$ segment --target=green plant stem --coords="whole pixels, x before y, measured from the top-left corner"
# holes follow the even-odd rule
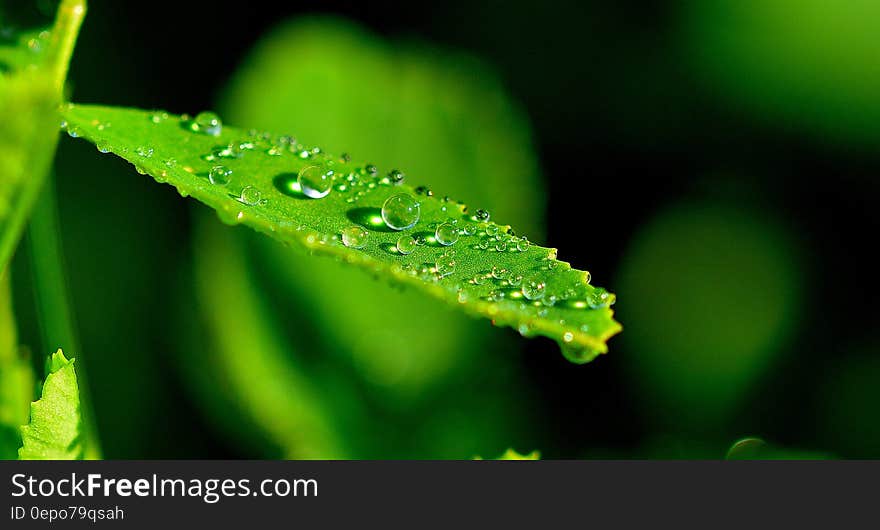
[[[28,231],[35,300],[38,312],[43,344],[41,351],[46,352],[54,351],[60,347],[70,357],[77,357],[76,367],[85,435],[85,458],[90,459],[101,459],[101,452],[94,412],[90,395],[85,363],[77,339],[67,291],[67,285],[63,264],[63,255],[61,246],[54,179],[50,176],[35,206]]]
[[[56,89],[60,95],[66,79],[70,61],[80,28],[87,11],[86,0],[63,0],[59,7],[51,34],[51,42],[48,55],[48,67],[52,73]]]

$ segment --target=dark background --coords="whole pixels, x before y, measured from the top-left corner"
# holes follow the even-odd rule
[[[842,457],[880,457],[877,408],[880,404],[875,270],[880,124],[867,121],[855,131],[831,110],[817,122],[798,119],[822,107],[822,100],[784,106],[774,95],[740,98],[693,60],[695,44],[682,37],[690,7],[674,1],[570,2],[445,2],[432,5],[398,2],[108,2],[92,0],[70,73],[73,100],[189,112],[210,106],[254,42],[282,19],[323,12],[353,19],[383,37],[415,39],[473,54],[494,68],[511,95],[526,109],[547,187],[547,241],[560,248],[564,260],[590,269],[594,282],[618,293],[617,316],[625,331],[610,341],[611,353],[583,367],[567,363],[550,340],[523,340],[510,362],[522,362],[535,397],[536,429],[545,429],[555,445],[541,447],[546,457],[721,457],[735,440],[751,434],[778,446]],[[721,295],[692,298],[687,293],[724,281],[725,292],[742,293],[762,307],[763,287],[718,256],[719,268],[701,280],[682,264],[695,260],[687,229],[695,218],[686,216],[675,235],[683,245],[672,260],[657,254],[644,269],[632,253],[657,218],[683,204],[721,212],[724,222],[758,223],[749,236],[781,231],[787,249],[781,274],[793,283],[782,294],[792,314],[770,348],[768,366],[741,380],[746,390],[720,415],[688,413],[705,405],[699,398],[678,406],[655,396],[638,374],[643,349],[659,350],[649,367],[663,367],[663,333],[640,332],[642,294],[670,315],[669,331],[679,339],[692,331],[748,321],[747,307]],[[207,425],[189,401],[166,353],[174,341],[158,308],[174,304],[173,293],[158,288],[173,271],[174,256],[183,254],[192,208],[150,182],[129,177],[107,183],[103,193],[124,195],[134,216],[153,210],[145,229],[165,255],[143,267],[125,262],[127,254],[92,257],[139,278],[130,295],[141,308],[130,330],[114,330],[112,336],[127,336],[156,353],[147,372],[163,385],[156,405],[162,424],[147,429],[136,448],[105,439],[107,457],[234,457],[247,455]],[[62,222],[73,226],[64,239],[73,276],[99,274],[77,255],[80,210],[75,197],[89,196],[96,182],[83,177],[84,184],[59,178]],[[59,157],[85,161],[92,150],[64,140]],[[96,329],[82,329],[84,351],[106,349]],[[668,368],[683,379],[713,377],[684,369],[670,350]],[[72,281],[74,303],[86,302],[93,291]],[[761,269],[763,262],[744,249],[737,259]],[[679,304],[706,304],[692,312],[676,312]],[[86,314],[78,320],[87,328],[99,322]],[[843,3],[837,10],[855,9],[853,17],[871,16]],[[797,36],[797,11],[789,33]],[[747,326],[733,333],[750,334]]]

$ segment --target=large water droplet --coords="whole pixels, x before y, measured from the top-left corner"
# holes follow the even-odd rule
[[[453,245],[459,238],[458,228],[452,223],[448,222],[444,222],[437,226],[435,233],[435,240],[442,245],[447,246]]]
[[[390,196],[384,203],[381,210],[381,214],[382,218],[388,227],[394,230],[404,230],[412,227],[418,222],[420,215],[420,205],[413,197],[408,194],[403,193]]]
[[[537,278],[530,278],[532,279],[525,280],[521,289],[524,297],[530,300],[539,300],[544,297],[546,288],[546,286],[544,282]]]
[[[209,111],[205,111],[198,114],[190,125],[191,130],[214,136],[219,136],[222,131],[222,121],[218,115]]]
[[[361,226],[352,226],[344,229],[342,232],[342,240],[344,245],[350,248],[359,249],[363,248],[366,244],[368,236],[368,232]]]
[[[530,246],[530,243],[526,237],[522,237],[517,241],[516,245],[516,249],[520,252],[524,252],[528,250]]]
[[[232,174],[232,170],[225,166],[219,165],[213,167],[209,172],[208,176],[211,183],[216,185],[220,185],[222,186],[228,184],[230,180]]]
[[[323,168],[319,166],[309,166],[302,169],[298,174],[297,181],[303,194],[313,199],[323,198],[329,194],[332,186],[332,181],[333,171],[327,171]]]
[[[417,246],[417,242],[412,236],[408,235],[403,235],[396,241],[396,248],[399,253],[405,255],[411,254]]]

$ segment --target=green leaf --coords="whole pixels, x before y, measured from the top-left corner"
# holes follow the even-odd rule
[[[507,225],[475,223],[462,204],[417,194],[411,186],[384,184],[382,176],[372,176],[363,166],[296,145],[289,149],[284,137],[225,126],[216,136],[206,122],[199,128],[198,121],[132,109],[70,104],[64,111],[72,135],[81,136],[135,164],[136,169],[175,186],[182,196],[191,196],[215,209],[225,222],[244,224],[286,243],[297,243],[318,254],[332,256],[370,271],[393,282],[414,287],[457,306],[471,314],[492,319],[495,324],[513,327],[525,335],[544,335],[559,341],[568,359],[584,363],[607,351],[606,340],[621,329],[610,308],[615,296],[588,284],[589,273],[571,268],[569,264],[555,259],[556,250],[532,245],[523,252],[510,251],[517,246]],[[402,193],[421,201],[421,217],[413,229],[398,232],[387,229],[379,212],[388,197]],[[347,183],[346,176],[358,179],[361,184],[345,191],[335,190],[323,199],[307,199],[295,181],[300,171],[314,167],[335,172],[337,186]],[[433,237],[434,224],[455,220],[460,228],[476,231],[449,247],[440,246]],[[349,248],[340,241],[342,230],[360,225],[369,233],[362,249]],[[394,247],[401,235],[425,236],[428,242],[403,256]],[[207,175],[218,164],[232,170],[227,185],[212,184]],[[552,306],[524,299],[521,284],[531,294],[539,284],[543,299],[559,298]],[[225,146],[251,146],[237,159],[224,152]],[[507,246],[506,252],[479,249],[480,242]],[[439,278],[454,263],[454,271]],[[491,277],[493,267],[502,279]],[[500,242],[490,241],[496,231]],[[516,287],[507,283],[512,276]]]
[[[508,448],[504,453],[494,460],[540,460],[540,452],[537,450],[533,450],[532,452],[525,454],[520,454],[512,448]],[[482,460],[480,456],[473,458],[476,460]]]
[[[816,460],[833,459],[834,457],[827,453],[784,448],[769,444],[760,438],[752,437],[748,437],[735,442],[728,451],[725,457],[726,460]]]
[[[48,373],[43,387],[41,399],[31,404],[30,423],[21,427],[22,445],[18,455],[21,460],[74,460],[83,458],[83,448],[81,442],[82,427],[79,393],[73,359],[67,360],[60,349],[51,356]]]

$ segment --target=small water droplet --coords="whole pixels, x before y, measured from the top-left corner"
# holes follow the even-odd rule
[[[490,213],[486,210],[482,209],[478,209],[472,218],[474,221],[483,222],[488,222],[490,219]]]
[[[505,278],[508,274],[508,270],[497,266],[493,266],[490,273],[493,278],[497,280],[501,280]]]
[[[262,197],[261,191],[253,186],[249,185],[243,188],[238,199],[241,202],[247,205],[253,206],[258,204],[261,201]]]
[[[508,247],[507,241],[503,240],[500,240],[496,242],[495,248],[497,252],[503,252],[507,251]]]
[[[111,147],[108,143],[103,141],[99,141],[96,145],[97,149],[100,153],[105,153],[105,154],[111,151]]]
[[[425,186],[419,186],[414,189],[416,194],[429,196],[433,196],[433,192],[428,188]]]
[[[417,246],[417,242],[412,236],[408,235],[403,235],[396,241],[396,248],[399,253],[403,255],[407,255],[412,253]]]
[[[493,224],[488,224],[485,229],[485,233],[489,236],[494,236],[498,234],[499,228],[497,225]]]
[[[222,131],[222,122],[219,116],[215,113],[208,111],[204,111],[196,115],[195,118],[190,125],[191,130],[214,136],[219,136]]]
[[[153,156],[154,149],[150,147],[141,146],[136,149],[136,154],[142,157],[149,158]]]
[[[341,235],[343,244],[347,247],[357,249],[363,248],[366,244],[369,233],[361,226],[351,226],[343,230]]]
[[[455,272],[456,263],[453,252],[445,252],[436,259],[435,266],[437,274],[440,278],[444,278]]]
[[[401,171],[397,169],[392,169],[388,174],[388,178],[392,184],[400,184],[404,182],[405,178],[405,174]]]
[[[322,198],[328,195],[332,187],[333,170],[326,170],[319,166],[308,166],[300,170],[297,179],[303,194],[311,198],[317,199]]]
[[[412,227],[418,222],[420,215],[420,205],[410,194],[401,193],[389,197],[384,203],[381,210],[381,216],[388,227],[394,230],[404,230]]]
[[[514,275],[511,275],[508,279],[509,286],[516,287],[520,286],[523,280],[523,276],[518,274]]]
[[[541,300],[541,302],[544,306],[549,307],[553,307],[556,303],[558,301],[558,297],[555,295],[545,295]]]
[[[458,241],[459,235],[457,227],[452,222],[444,222],[437,226],[435,233],[435,240],[442,245],[447,246],[452,245]]]
[[[221,165],[213,166],[208,175],[209,180],[212,184],[224,186],[229,183],[232,174],[232,170],[225,166]]]
[[[520,252],[524,252],[528,250],[530,246],[530,243],[526,237],[522,237],[517,241],[516,245],[516,249]]]
[[[70,137],[75,138],[77,138],[81,136],[81,129],[77,126],[69,126],[67,129],[67,133]]]
[[[166,120],[169,116],[167,112],[162,111],[158,111],[151,114],[150,119],[151,123],[157,124],[162,122]]]
[[[616,300],[616,296],[608,292],[603,288],[595,288],[589,297],[587,302],[591,308],[596,309],[612,306]]]

